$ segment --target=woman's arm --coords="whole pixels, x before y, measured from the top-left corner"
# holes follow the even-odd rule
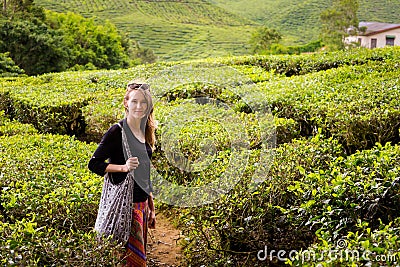
[[[112,164],[108,164],[108,165],[105,170],[105,172],[115,173],[116,172],[125,172],[125,173],[129,171],[128,166],[126,164],[122,165]]]
[[[115,173],[116,172],[125,172],[125,173],[135,169],[139,166],[139,162],[137,157],[131,157],[133,158],[129,158],[124,165],[112,164],[108,164],[105,170],[105,172]]]
[[[103,136],[99,144],[90,160],[89,159],[88,167],[91,171],[103,177],[107,171],[108,166],[109,164],[108,159],[112,157],[118,157],[119,152],[116,151],[120,150],[122,139],[120,132],[119,126],[113,124],[109,129]],[[119,170],[117,166],[110,167],[110,171],[114,170],[114,172],[118,170],[120,172],[125,160],[123,160],[118,162],[114,162],[115,165],[120,165]]]
[[[106,172],[115,173],[117,172],[122,173],[126,173],[130,170],[135,169],[139,163],[137,158],[131,158],[124,162],[125,160],[123,156],[122,147],[122,143],[121,130],[119,126],[115,124],[106,132],[89,162],[88,167],[91,171],[101,176],[104,176]],[[112,163],[105,162],[112,157],[114,158],[114,162]]]

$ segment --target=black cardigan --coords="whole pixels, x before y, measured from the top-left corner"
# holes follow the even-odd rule
[[[123,152],[121,128],[116,124],[115,124],[109,128],[102,138],[98,146],[91,159],[89,160],[88,167],[91,171],[101,176],[105,175],[105,171],[109,163],[123,165],[126,163]],[[133,143],[128,144],[132,147],[132,155],[139,157],[139,165],[134,172],[135,179],[134,190],[134,196],[133,203],[146,201],[151,191],[152,193],[152,187],[150,179],[150,162],[152,154],[151,147],[146,142],[146,146],[138,141],[131,132],[126,134],[132,134],[133,136]],[[112,173],[114,180],[122,180],[126,177],[127,173],[121,172]],[[123,125],[124,120],[119,122]]]

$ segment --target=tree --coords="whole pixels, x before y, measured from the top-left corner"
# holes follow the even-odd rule
[[[94,18],[88,19],[71,12],[66,14],[54,12],[35,7],[34,0],[2,0],[0,4],[2,6],[0,16],[0,53],[7,53],[12,60],[29,75],[35,75],[50,72],[59,72],[67,70],[96,69],[120,69],[143,63],[154,62],[156,58],[151,50],[139,47],[137,43],[128,39],[120,34],[115,25],[108,21],[96,23]]]
[[[28,20],[0,20],[0,53],[8,52],[13,61],[29,75],[34,75],[49,72],[56,72],[65,70],[67,66],[66,60],[67,60],[69,54],[69,50],[63,46],[63,40],[62,35],[50,29],[44,24],[37,24]]]
[[[126,50],[123,46],[122,37],[118,32],[116,26],[108,21],[103,22],[103,24],[96,23],[93,18],[87,19],[80,15],[70,12],[66,13],[59,13],[51,11],[46,11],[46,21],[52,29],[56,30],[64,34],[64,45],[71,49],[69,66],[84,66],[90,63],[99,69],[116,69],[129,67],[129,57]]]
[[[330,50],[337,50],[345,48],[344,39],[345,37],[349,36],[349,29],[352,29],[352,34],[361,30],[358,28],[359,22],[357,15],[357,13],[359,6],[359,0],[334,0],[332,7],[325,10],[321,13],[320,17],[322,25],[321,37],[326,47]]]
[[[19,18],[30,19],[35,18],[41,20],[43,20],[45,17],[44,13],[44,9],[35,5],[33,0],[3,0],[2,3],[2,16],[9,18]]]
[[[252,33],[249,44],[250,43],[251,44],[253,53],[264,53],[270,49],[272,44],[277,44],[282,38],[281,34],[277,31],[264,26],[264,27],[259,28],[254,32]]]

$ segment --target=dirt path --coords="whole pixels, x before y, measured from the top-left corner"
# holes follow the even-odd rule
[[[149,267],[161,266],[166,267],[175,267],[180,266],[181,253],[181,249],[178,245],[179,241],[182,237],[179,230],[175,228],[166,216],[161,213],[157,213],[157,220],[156,229],[149,229],[148,238],[148,249],[147,254]]]

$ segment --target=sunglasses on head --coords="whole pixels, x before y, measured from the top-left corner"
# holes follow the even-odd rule
[[[148,84],[142,83],[144,84],[136,83],[131,83],[126,86],[130,89],[136,89],[149,90],[149,88],[150,88]]]

